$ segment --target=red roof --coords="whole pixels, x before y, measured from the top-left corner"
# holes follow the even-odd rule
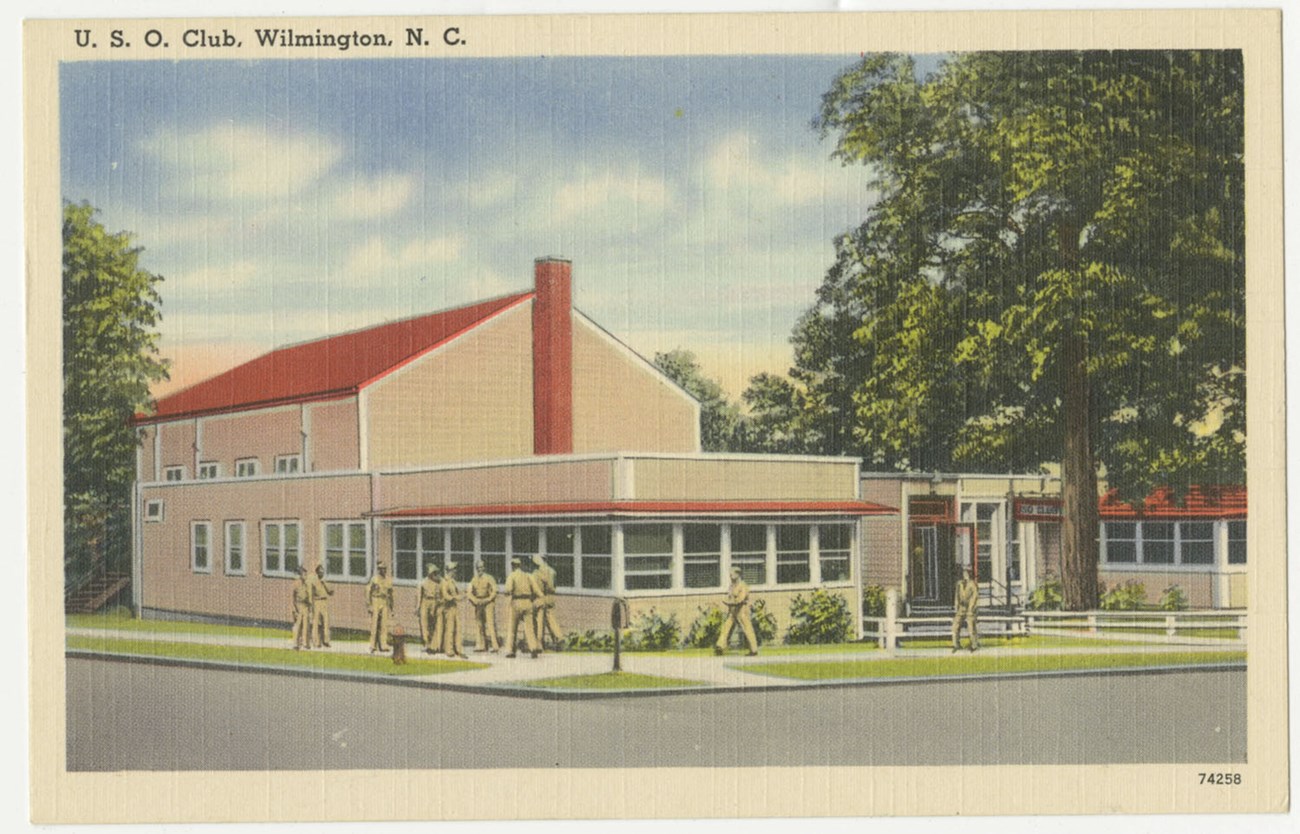
[[[462,307],[389,323],[300,344],[280,348],[159,400],[153,415],[137,415],[136,423],[153,423],[171,419],[347,396],[533,295],[530,291]]]
[[[863,501],[605,501],[543,504],[535,503],[451,506],[391,509],[372,514],[386,518],[572,515],[596,516],[699,515],[754,514],[798,516],[803,515],[853,515],[860,516],[897,514],[898,509]]]
[[[1245,486],[1237,485],[1219,486],[1193,486],[1184,497],[1182,505],[1174,503],[1172,490],[1165,488],[1158,489],[1145,500],[1140,511],[1128,504],[1119,501],[1112,490],[1102,497],[1099,507],[1100,517],[1110,520],[1131,519],[1169,519],[1192,518],[1243,519],[1247,517],[1247,492]]]

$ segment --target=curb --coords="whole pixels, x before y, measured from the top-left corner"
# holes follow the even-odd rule
[[[276,675],[407,687],[538,700],[565,701],[674,696],[683,694],[708,695],[794,691],[813,689],[836,689],[933,683],[1089,676],[1125,676],[1174,673],[1191,671],[1204,672],[1246,671],[1246,660],[1215,663],[1019,672],[872,678],[851,678],[757,683],[753,685],[731,685],[614,690],[578,690],[548,689],[516,684],[470,684],[443,682],[427,678],[388,677],[342,670],[321,670],[269,665],[245,665],[223,661],[186,659],[79,649],[65,649],[65,658]]]

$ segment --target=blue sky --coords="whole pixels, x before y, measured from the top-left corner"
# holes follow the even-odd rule
[[[694,350],[735,397],[750,374],[789,366],[789,332],[831,263],[833,237],[859,222],[872,201],[865,170],[830,161],[831,144],[810,127],[824,90],[856,57],[786,56],[71,63],[61,68],[62,194],[98,206],[106,227],[132,231],[145,249],[144,266],[164,276],[163,352],[173,360],[173,385],[185,384],[276,346],[528,288],[533,257],[555,254],[574,259],[575,304],[647,356],[679,346]]]

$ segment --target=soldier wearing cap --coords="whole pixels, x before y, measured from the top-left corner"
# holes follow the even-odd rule
[[[310,631],[312,616],[312,589],[307,577],[307,570],[304,565],[297,568],[297,576],[294,581],[292,589],[292,632],[295,651],[310,647]]]
[[[749,587],[742,581],[740,568],[732,568],[731,573],[731,585],[724,601],[728,611],[728,616],[720,632],[718,641],[715,647],[715,654],[722,655],[726,649],[735,625],[739,623],[743,632],[749,649],[748,654],[752,656],[758,653],[757,641],[752,622],[749,600]]]
[[[511,597],[510,626],[508,637],[509,652],[506,657],[514,658],[517,652],[519,627],[522,622],[527,647],[532,656],[537,657],[539,649],[535,632],[533,609],[536,593],[532,578],[522,570],[522,562],[518,557],[511,561],[512,571],[506,581],[504,592]]]
[[[440,589],[440,624],[442,635],[442,651],[449,657],[465,658],[459,626],[460,617],[459,602],[463,597],[454,576],[457,566],[456,562],[447,562]]]
[[[495,602],[498,592],[496,579],[485,571],[483,562],[475,562],[475,574],[469,586],[468,597],[474,608],[477,627],[477,652],[489,651],[495,653],[500,649],[500,643],[496,633]]]
[[[438,577],[439,570],[437,564],[429,564],[426,578],[422,580],[418,588],[417,615],[421,639],[426,654],[435,654],[441,651],[441,642],[442,638],[440,602],[441,583]]]
[[[535,569],[533,577],[537,590],[537,598],[535,602],[535,629],[539,645],[544,648],[546,644],[546,631],[549,627],[557,652],[564,638],[555,613],[556,572],[545,561],[541,555],[533,555]]]
[[[334,594],[334,590],[325,580],[325,571],[323,565],[317,565],[313,576],[309,581],[312,592],[312,604],[311,623],[308,634],[309,644],[314,640],[316,647],[330,647],[330,641],[329,598]]]
[[[971,570],[966,567],[963,571],[963,577],[957,585],[954,598],[954,615],[952,623],[952,652],[959,651],[961,629],[964,621],[969,633],[969,650],[974,653],[979,647],[977,628],[977,614],[979,594],[978,584],[973,580]]]
[[[393,604],[393,581],[387,574],[387,564],[380,562],[376,567],[376,574],[368,581],[366,595],[367,609],[371,616],[370,652],[389,652],[389,641]]]

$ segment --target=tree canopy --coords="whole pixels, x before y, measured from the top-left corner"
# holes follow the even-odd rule
[[[1139,502],[1156,487],[1241,482],[1244,476],[1245,335],[1243,113],[1242,62],[1240,52],[1116,52],[977,52],[950,57],[925,79],[906,55],[870,55],[836,79],[824,99],[818,125],[844,163],[868,165],[881,196],[860,225],[836,239],[836,257],[813,307],[797,326],[794,380],[801,396],[853,427],[841,444],[880,468],[1020,470],[1060,461],[1065,499],[1064,588],[1068,607],[1087,607],[1096,603],[1096,475],[1099,464],[1122,498]]]
[[[109,233],[95,218],[96,211],[89,204],[65,202],[63,212],[63,317],[65,560],[83,567],[105,557],[111,564],[125,558],[129,541],[130,485],[135,476],[136,437],[129,421],[132,415],[150,402],[149,384],[167,378],[167,369],[157,350],[161,300],[156,287],[162,278],[139,267],[140,248],[134,246],[130,233]]]

